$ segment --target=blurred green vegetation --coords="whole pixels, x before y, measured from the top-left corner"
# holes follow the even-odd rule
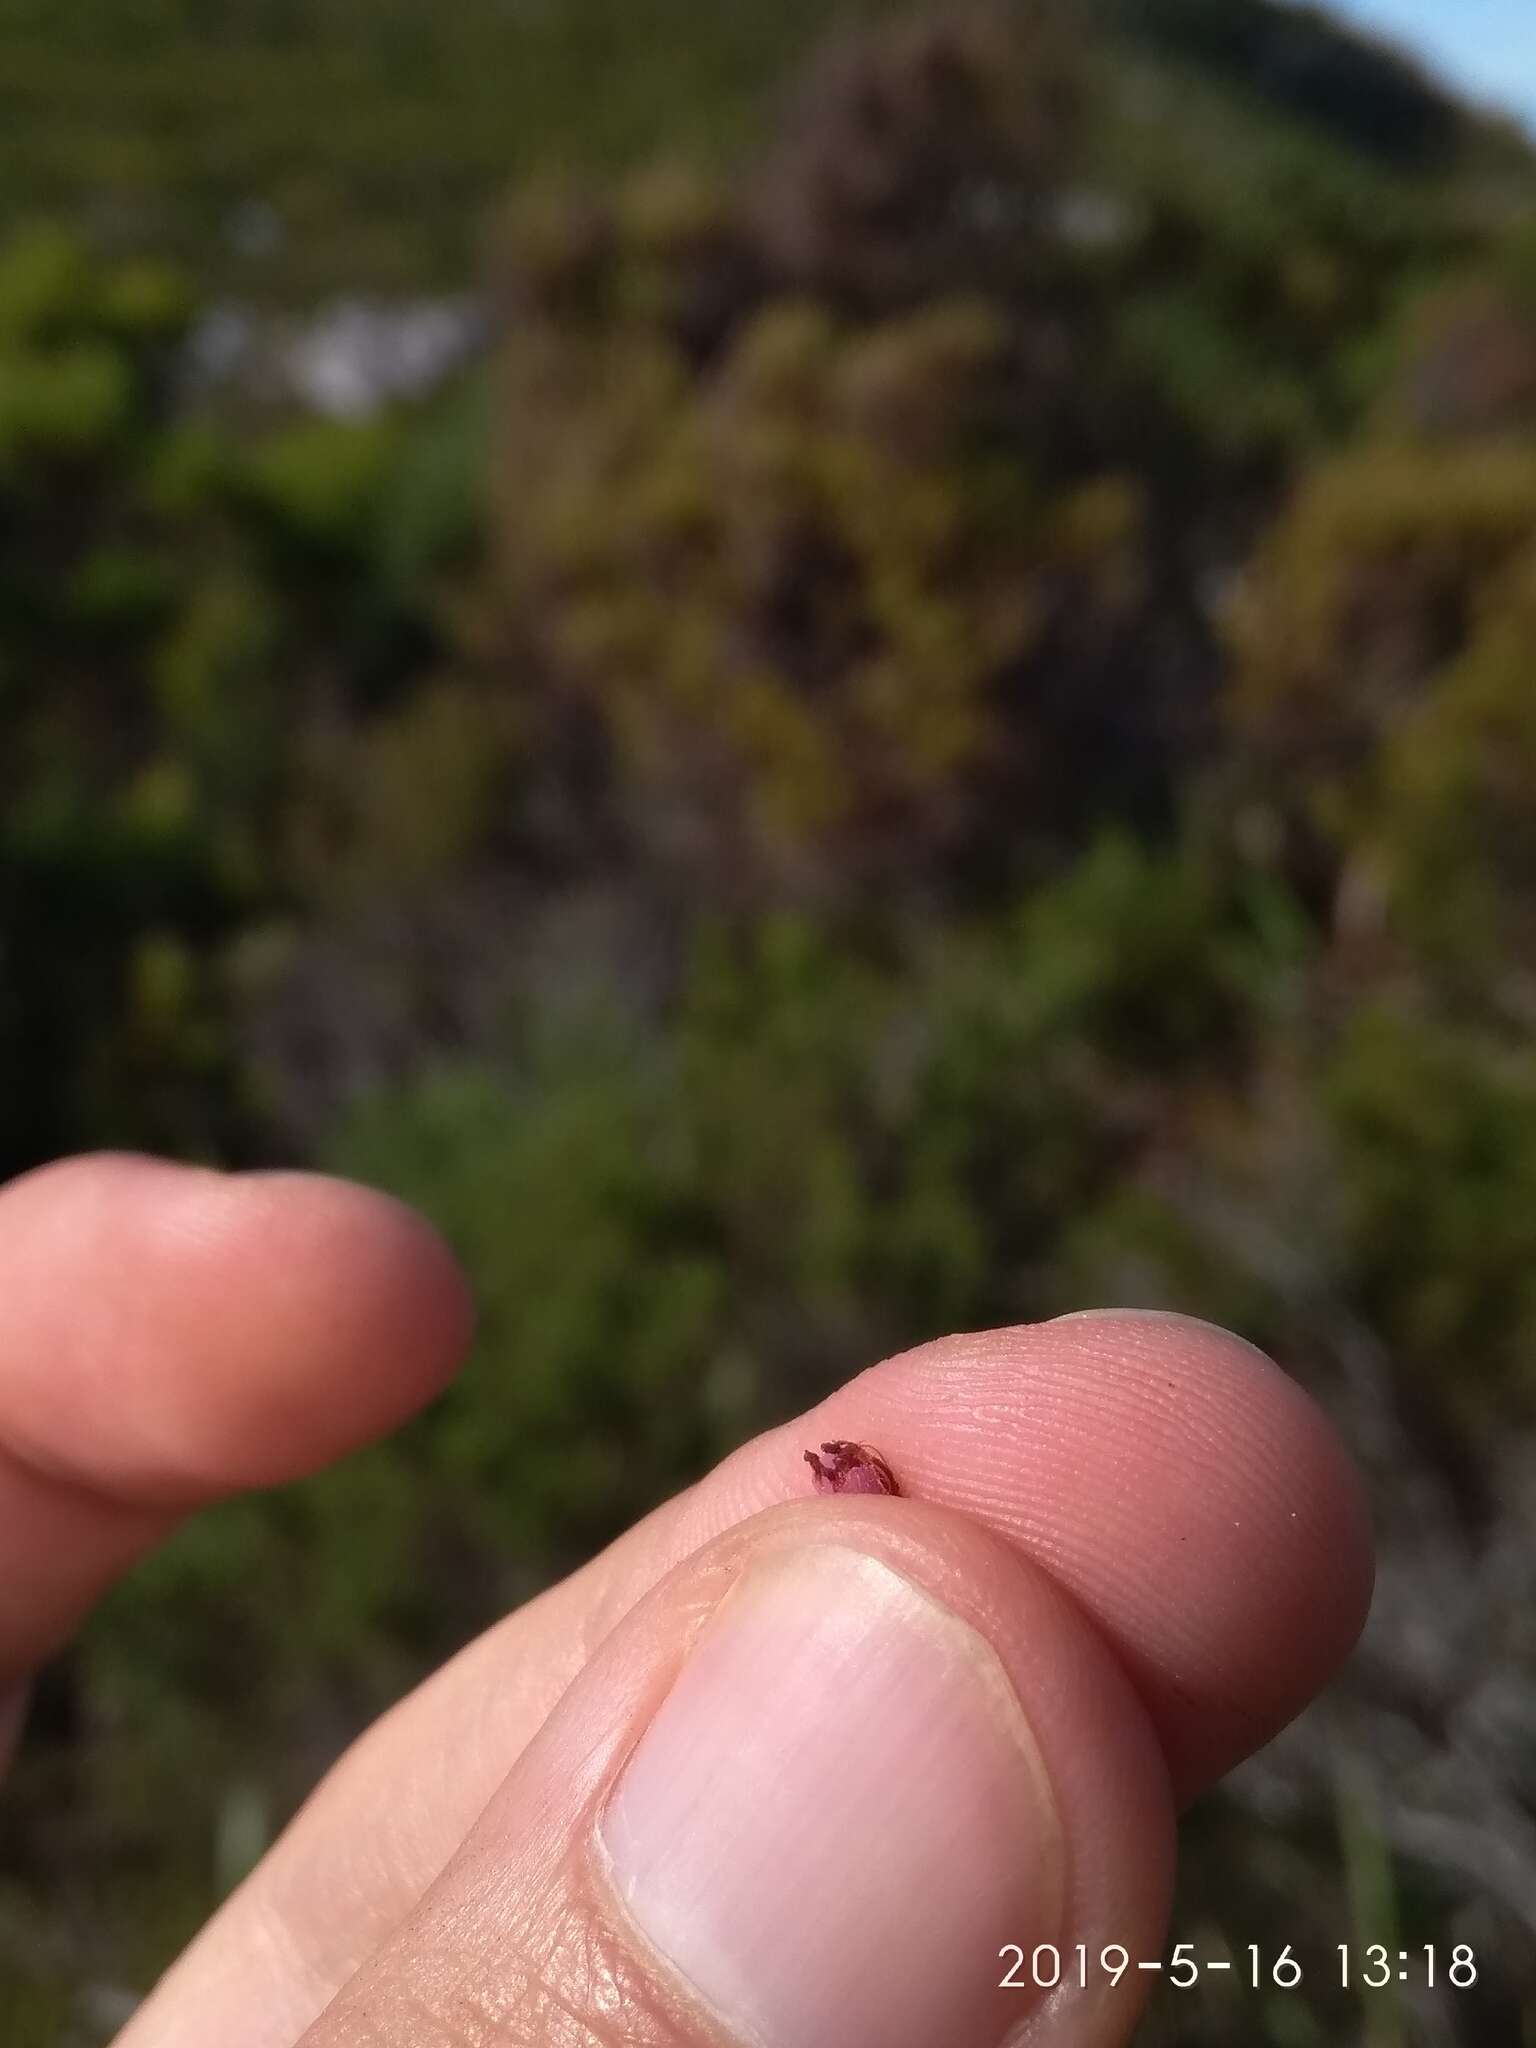
[[[764,92],[827,20],[825,0],[715,0],[704,21],[689,0],[579,0],[569,5],[506,5],[503,0],[228,0],[88,0],[61,10],[42,0],[0,0],[0,195],[0,204],[82,218],[111,242],[176,249],[209,287],[306,297],[345,284],[397,290],[464,280],[486,196],[519,168],[556,159],[618,164],[673,138],[721,152],[761,113]],[[847,0],[846,14],[890,13],[893,0]]]
[[[1336,1407],[1379,1346],[1415,1457],[1463,1503],[1490,1445],[1533,1420],[1536,1323],[1536,807],[1536,153],[1323,15],[1255,0],[1099,0],[1065,24],[1036,9],[849,31],[782,91],[827,7],[412,4],[0,4],[0,1172],[107,1143],[238,1165],[302,1159],[401,1191],[441,1224],[474,1275],[484,1326],[463,1380],[401,1438],[311,1485],[208,1517],[136,1576],[44,1686],[0,1861],[0,2012],[15,2042],[88,2041],[165,1964],[356,1727],[436,1660],[740,1441],[873,1358],[930,1335],[1113,1299],[1211,1314],[1279,1351]],[[187,348],[211,302],[463,286],[478,242],[498,331],[486,356],[429,398],[340,422],[197,386]],[[1219,1805],[1198,1826],[1187,1884],[1189,1922],[1240,1947],[1271,1933],[1319,1955],[1388,1925],[1443,1941],[1444,1880],[1393,1861],[1354,1786],[1263,1829]],[[1342,2041],[1358,2015],[1318,1986],[1265,2016],[1181,1996],[1156,2039]],[[1536,2025],[1536,1970],[1500,1921],[1482,2004],[1440,2009],[1436,2041]],[[1372,1465],[1389,1534],[1408,1473]],[[265,254],[241,243],[242,208],[278,223]]]

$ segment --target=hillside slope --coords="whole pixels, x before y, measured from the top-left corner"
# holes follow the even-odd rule
[[[0,225],[39,211],[80,220],[109,240],[177,250],[218,288],[299,298],[356,286],[401,292],[460,282],[471,266],[483,208],[515,174],[551,161],[611,166],[664,151],[732,152],[759,130],[777,84],[828,26],[904,12],[899,0],[720,0],[703,10],[688,0],[562,0],[560,5],[508,7],[495,0],[315,0],[244,0],[212,10],[188,0],[88,0],[64,10],[39,0],[0,0]],[[1333,144],[1343,159],[1444,185],[1495,159],[1509,175],[1520,147],[1477,123],[1413,66],[1314,11],[1270,0],[1075,0],[1109,59],[1176,84],[1193,75],[1214,85],[1227,110],[1207,139],[1231,175],[1250,146],[1268,148],[1274,125]]]

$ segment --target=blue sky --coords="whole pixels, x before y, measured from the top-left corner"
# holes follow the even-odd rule
[[[1536,0],[1335,0],[1338,11],[1403,43],[1432,59],[1434,66],[1476,95],[1517,109],[1536,127]]]

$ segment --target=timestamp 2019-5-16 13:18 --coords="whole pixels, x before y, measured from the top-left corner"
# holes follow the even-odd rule
[[[1074,1982],[1086,1987],[1095,1975],[1117,1982],[1129,1972],[1160,1976],[1178,1989],[1192,1989],[1207,1978],[1223,1977],[1245,1983],[1254,1990],[1298,1990],[1311,1972],[1344,1988],[1374,1991],[1410,1984],[1466,1990],[1476,1984],[1478,1973],[1474,1950],[1464,1943],[1447,1948],[1433,1944],[1395,1950],[1383,1944],[1338,1943],[1326,1960],[1320,1956],[1304,1967],[1289,1945],[1272,1952],[1255,1943],[1237,1952],[1200,1956],[1188,1942],[1178,1944],[1166,1958],[1136,1961],[1122,1944],[1106,1944],[1095,1953],[1085,1943],[1064,1949],[1046,1943],[1030,1951],[1011,1943],[998,1952],[1004,1967],[1000,1988],[1039,1991]]]

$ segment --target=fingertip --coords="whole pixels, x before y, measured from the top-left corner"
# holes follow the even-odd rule
[[[1180,1796],[1188,1796],[1275,1734],[1332,1675],[1355,1643],[1369,1604],[1374,1566],[1363,1484],[1335,1429],[1303,1388],[1254,1346],[1214,1326],[1175,1315],[1094,1310],[1058,1321],[946,1338],[886,1362],[839,1392],[812,1420],[825,1433],[874,1441],[900,1474],[905,1492],[975,1515],[1043,1564],[1104,1628],[1157,1724]]]
[[[463,1270],[441,1234],[418,1212],[383,1191],[319,1174],[273,1170],[228,1180],[231,1226],[270,1271],[268,1350],[278,1351],[266,1375],[272,1401],[259,1398],[255,1419],[267,1411],[279,1419],[291,1412],[285,1394],[303,1411],[308,1429],[302,1471],[320,1469],[351,1448],[394,1429],[442,1392],[453,1378],[472,1342],[475,1305]],[[244,1482],[260,1485],[299,1475],[283,1447],[299,1440],[273,1430],[274,1469]]]
[[[1313,1396],[1272,1358],[1236,1334],[1200,1319],[1159,1311],[1091,1311],[1042,1328],[1072,1348],[1075,1366],[1118,1390],[1118,1405],[1106,1412],[1106,1453],[1119,1459],[1145,1519],[1146,1552],[1159,1566],[1138,1584],[1128,1578],[1124,1613],[1145,1660],[1140,1676],[1165,1734],[1175,1779],[1185,1791],[1197,1788],[1266,1741],[1309,1703],[1349,1657],[1365,1625],[1375,1580],[1372,1520],[1363,1477],[1333,1423]],[[1202,1710],[1193,1722],[1186,1709],[1192,1698]]]
[[[5,1230],[0,1236],[0,1297],[8,1306],[0,1337],[0,1435],[38,1468],[140,1503],[188,1506],[231,1490],[269,1485],[308,1474],[399,1424],[447,1384],[468,1343],[473,1318],[467,1287],[449,1248],[426,1222],[389,1196],[322,1175],[282,1172],[236,1175],[111,1153],[59,1162],[5,1189]]]
[[[1115,1368],[1153,1382],[1163,1366],[1175,1374],[1167,1389],[1190,1417],[1216,1433],[1231,1472],[1248,1481],[1252,1536],[1266,1546],[1277,1586],[1292,1578],[1304,1583],[1317,1634],[1348,1650],[1364,1623],[1374,1577],[1374,1537],[1364,1479],[1337,1428],[1312,1393],[1259,1346],[1216,1324],[1168,1310],[1093,1310],[1043,1327],[1056,1332],[1070,1325]]]

